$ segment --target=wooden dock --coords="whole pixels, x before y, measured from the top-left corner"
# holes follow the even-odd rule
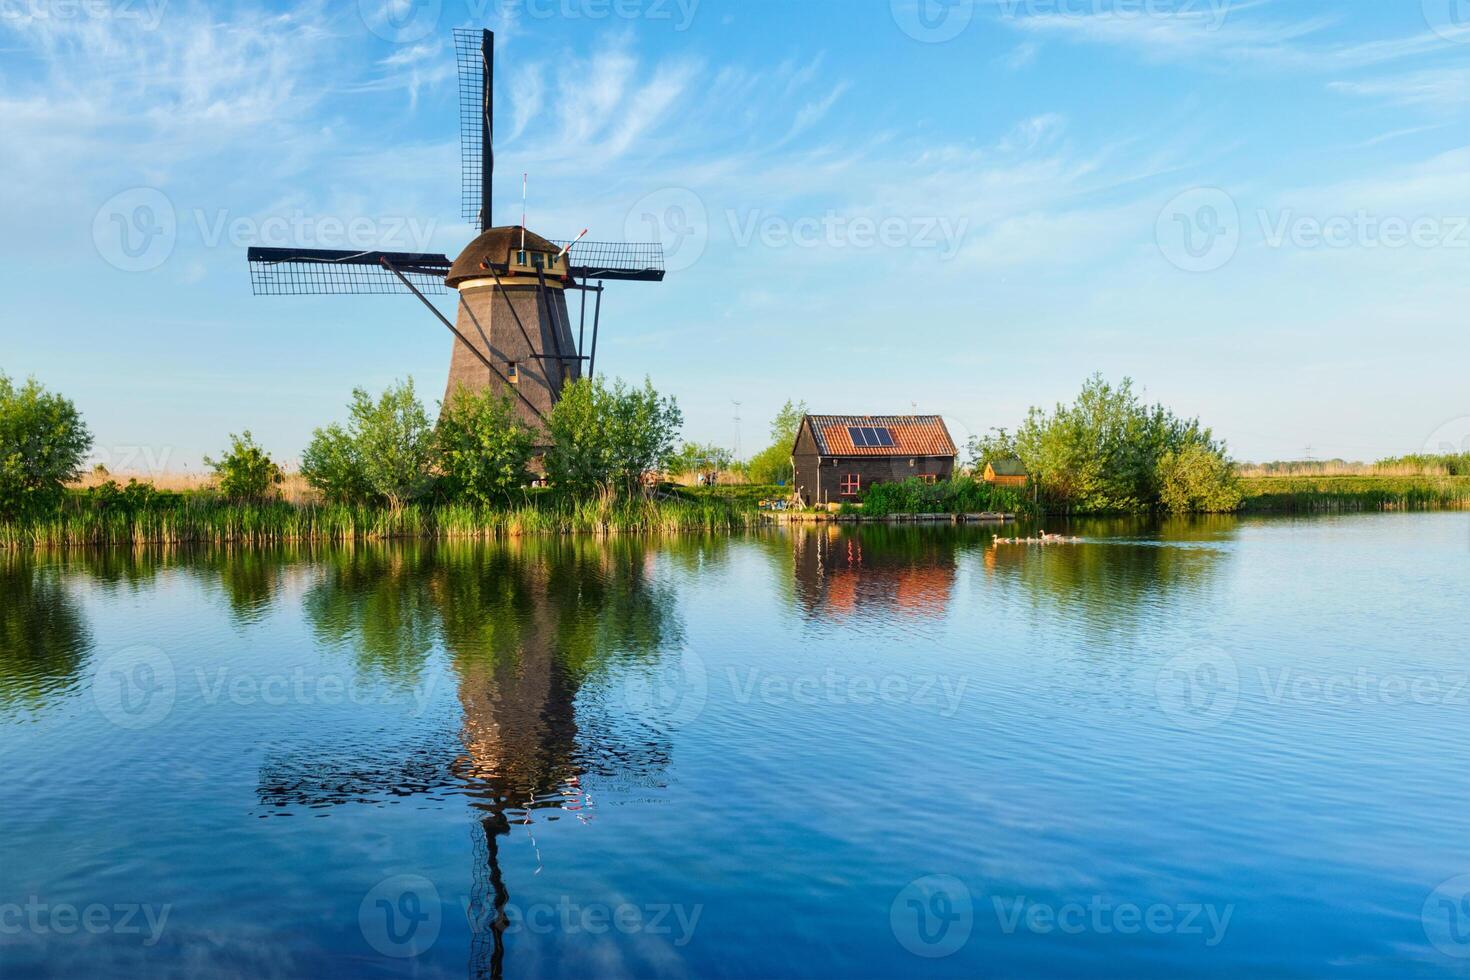
[[[896,514],[878,516],[870,516],[859,513],[843,513],[823,511],[773,511],[767,513],[778,523],[789,524],[812,523],[872,523],[905,524],[1001,524],[1016,521],[1016,514],[990,512],[957,514],[939,513]]]

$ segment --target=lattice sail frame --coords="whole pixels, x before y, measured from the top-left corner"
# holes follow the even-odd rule
[[[462,185],[462,218],[482,230],[489,226],[489,215],[482,215],[486,157],[491,152],[490,139],[485,130],[493,124],[492,107],[486,103],[486,67],[483,47],[486,33],[479,29],[456,28],[454,32],[459,91],[459,114],[461,141]],[[493,156],[489,162],[493,169]]]

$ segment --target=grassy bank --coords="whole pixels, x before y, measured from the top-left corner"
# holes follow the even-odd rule
[[[1242,510],[1248,513],[1321,513],[1408,510],[1470,509],[1470,477],[1402,476],[1362,476],[1270,476],[1245,478],[1241,482],[1245,495]]]
[[[192,495],[170,506],[135,509],[90,509],[70,505],[54,516],[30,521],[0,523],[0,548],[139,545],[144,544],[270,544],[280,542],[373,540],[397,538],[488,538],[538,534],[585,533],[639,533],[731,530],[756,525],[762,518],[751,504],[726,498],[567,502],[541,499],[502,509],[482,509],[461,505],[409,506],[395,511],[384,507],[289,503],[233,504],[201,495]]]

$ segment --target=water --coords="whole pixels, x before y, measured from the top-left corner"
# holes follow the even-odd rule
[[[12,976],[890,976],[1465,975],[1470,972],[1470,676],[1465,637],[1470,515],[1078,525],[1083,545],[991,546],[991,532],[964,528],[835,528],[665,541],[542,540],[513,543],[0,559],[0,974]]]

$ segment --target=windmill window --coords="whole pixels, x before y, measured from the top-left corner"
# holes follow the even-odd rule
[[[524,250],[517,252],[517,261],[519,265],[527,265],[527,254]]]
[[[507,375],[507,379],[513,384],[519,384],[519,375],[517,365],[512,363],[508,366]]]
[[[859,493],[861,488],[861,479],[859,474],[853,473],[843,474],[840,484],[841,494],[847,496],[855,495]]]

